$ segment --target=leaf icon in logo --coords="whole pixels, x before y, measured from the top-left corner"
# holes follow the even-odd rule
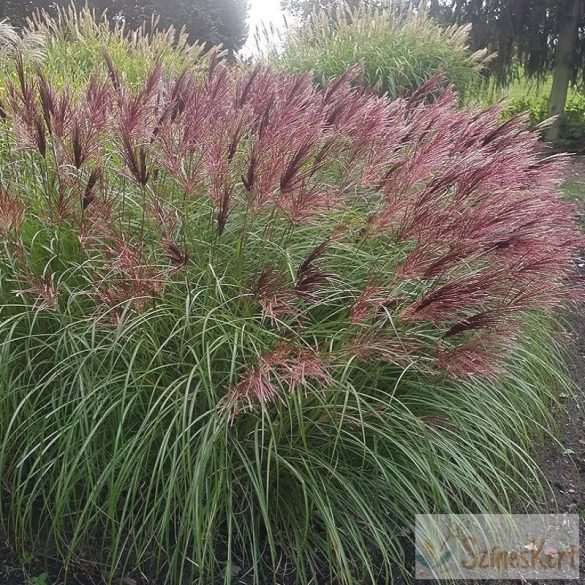
[[[453,553],[447,546],[447,540],[443,540],[441,546],[437,547],[435,542],[428,540],[424,540],[424,554],[417,546],[416,555],[416,560],[422,565],[428,569],[437,568],[442,566],[448,562],[453,558]]]

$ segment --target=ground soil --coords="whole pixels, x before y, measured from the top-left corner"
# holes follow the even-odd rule
[[[539,445],[535,458],[545,477],[548,487],[547,492],[548,502],[542,505],[551,513],[567,513],[580,515],[580,580],[572,580],[496,581],[470,582],[466,585],[478,585],[489,583],[496,585],[585,585],[585,303],[578,305],[566,318],[568,333],[566,347],[567,363],[575,383],[575,392],[573,396],[563,395],[556,416],[558,427],[557,442],[551,441],[547,444]],[[582,207],[582,215],[585,219],[585,156],[575,156],[571,160],[566,173],[567,186],[571,197]],[[585,249],[581,258],[577,260],[577,269],[585,278]],[[431,581],[417,581],[415,585],[428,585]],[[545,511],[536,509],[535,514]],[[525,513],[522,509],[517,513]]]
[[[537,459],[551,487],[550,504],[556,503],[559,512],[574,513],[581,515],[580,532],[580,557],[581,577],[577,583],[585,584],[585,363],[585,304],[581,304],[567,317],[570,341],[567,345],[567,362],[576,383],[576,396],[566,398],[562,407],[558,414],[558,420],[560,427],[559,444],[550,446],[538,455]],[[574,157],[567,172],[567,181],[576,186],[582,186],[580,198],[585,211],[585,157]],[[575,585],[575,581],[537,581],[535,585]],[[580,273],[585,277],[585,250],[581,259],[576,262]]]
[[[559,443],[542,446],[536,458],[549,484],[549,506],[561,512],[580,514],[581,518],[580,534],[581,544],[580,564],[581,568],[581,577],[578,581],[542,580],[526,582],[522,585],[585,585],[585,376],[585,304],[568,316],[570,341],[567,345],[567,361],[577,385],[576,395],[565,397],[557,414],[559,429]],[[60,564],[54,559],[40,559],[31,553],[26,559],[16,556],[10,544],[0,536],[0,585],[63,585],[63,576]],[[574,187],[582,185],[582,197],[585,202],[585,157],[575,157],[567,173],[567,179]],[[91,570],[86,571],[81,567],[68,576],[68,585],[101,585],[91,574]],[[138,585],[137,581],[129,576],[120,580],[120,585]],[[496,585],[521,585],[516,581],[491,581]],[[585,277],[585,250],[583,260],[578,262],[579,268]]]

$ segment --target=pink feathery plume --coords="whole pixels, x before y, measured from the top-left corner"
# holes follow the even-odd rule
[[[257,405],[265,406],[278,398],[284,401],[285,395],[300,391],[306,390],[310,384],[315,384],[324,389],[332,383],[332,377],[328,369],[328,359],[322,356],[315,350],[290,344],[281,346],[260,358],[258,365],[252,369],[233,387],[229,391],[223,400],[223,407],[227,410],[232,421],[243,410],[251,410]]]

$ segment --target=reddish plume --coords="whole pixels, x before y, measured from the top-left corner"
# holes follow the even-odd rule
[[[8,239],[12,231],[18,231],[20,228],[24,220],[26,210],[24,204],[17,198],[8,192],[0,188],[0,235],[4,238]]]
[[[504,368],[506,351],[525,312],[551,309],[584,294],[573,263],[585,240],[574,220],[576,208],[559,196],[566,156],[546,156],[536,134],[527,130],[521,117],[502,122],[500,109],[461,109],[453,90],[439,90],[436,79],[411,96],[392,101],[359,87],[360,68],[352,68],[320,90],[309,75],[288,76],[265,67],[228,68],[214,55],[205,74],[190,68],[174,78],[157,66],[138,87],[130,88],[106,54],[107,75],[94,75],[80,93],[58,89],[41,70],[31,75],[20,59],[0,109],[10,185],[18,185],[18,168],[33,169],[30,193],[0,191],[0,235],[26,260],[25,222],[77,230],[93,314],[108,311],[119,319],[122,309],[143,313],[164,300],[169,287],[190,293],[197,282],[220,281],[223,307],[270,332],[268,345],[280,348],[266,354],[266,347],[251,350],[245,358],[253,365],[225,398],[236,410],[273,400],[310,383],[327,387],[333,374],[315,346],[353,362],[379,361],[402,367],[447,371],[450,375],[495,375]],[[55,290],[33,278],[24,287],[57,310]]]
[[[224,398],[223,403],[232,420],[242,410],[251,409],[257,404],[265,405],[278,398],[284,399],[283,392],[287,395],[307,388],[308,384],[313,383],[324,388],[333,382],[331,374],[328,370],[328,359],[311,348],[299,347],[290,343],[279,347],[261,358],[257,366],[244,375],[242,379],[232,388]]]

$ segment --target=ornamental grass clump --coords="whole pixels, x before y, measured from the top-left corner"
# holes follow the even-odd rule
[[[184,30],[178,31],[172,27],[162,30],[156,17],[137,30],[130,30],[123,20],[107,13],[96,16],[95,10],[80,7],[81,2],[72,2],[68,5],[52,5],[49,12],[43,9],[33,11],[20,35],[6,23],[0,23],[0,63],[3,54],[17,52],[37,61],[43,61],[43,71],[57,87],[70,87],[76,90],[86,84],[97,66],[103,62],[102,54],[104,49],[115,59],[126,82],[134,86],[142,84],[155,65],[160,63],[165,70],[177,74],[187,68],[205,68],[206,58],[203,44],[189,44],[188,35]],[[7,68],[1,67],[0,80],[8,74]]]
[[[455,86],[460,97],[477,90],[483,83],[482,71],[490,58],[485,50],[473,52],[468,45],[470,26],[443,26],[425,12],[414,12],[403,3],[388,1],[382,7],[364,3],[352,8],[342,5],[334,9],[324,9],[316,11],[300,24],[288,25],[284,35],[267,31],[258,35],[258,49],[278,68],[292,74],[311,72],[318,84],[323,85],[342,74],[347,68],[360,64],[363,68],[363,83],[394,99],[403,93],[410,93],[440,73],[446,82]]]
[[[458,110],[454,91],[437,92],[434,82],[405,99],[392,102],[357,87],[355,68],[319,90],[308,75],[290,76],[261,67],[250,70],[231,69],[212,57],[204,76],[190,71],[174,77],[155,66],[141,87],[130,86],[107,53],[103,66],[79,92],[58,88],[40,65],[32,74],[20,57],[2,99],[0,137],[0,458],[2,528],[21,546],[41,545],[67,563],[95,567],[110,581],[143,574],[162,582],[300,582],[364,583],[387,579],[403,560],[400,536],[413,512],[508,509],[512,497],[527,500],[539,478],[529,454],[532,439],[547,432],[551,399],[564,381],[546,311],[569,301],[577,292],[572,259],[583,240],[573,221],[573,208],[558,196],[562,157],[540,157],[535,136],[517,119],[501,123],[499,110]]]

